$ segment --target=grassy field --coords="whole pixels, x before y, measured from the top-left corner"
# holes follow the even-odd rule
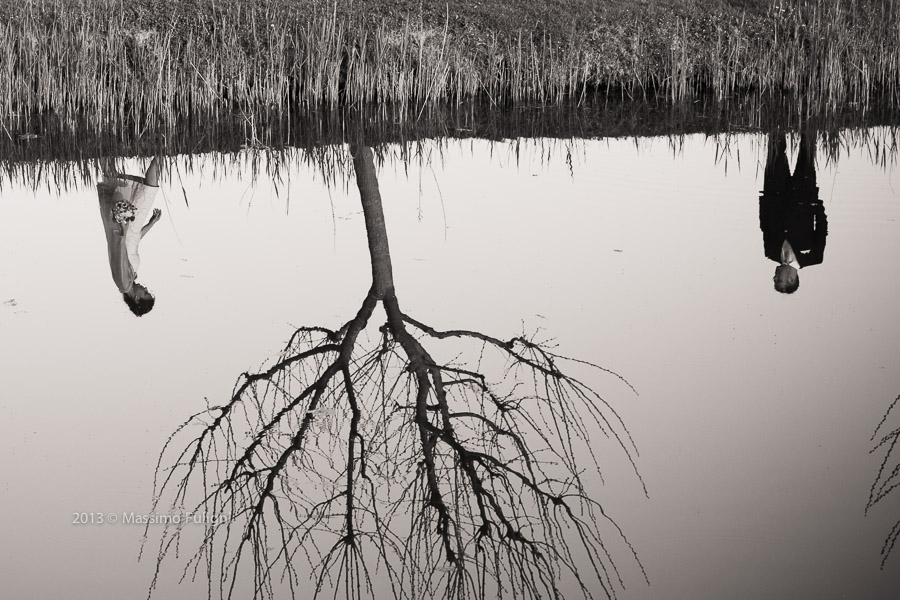
[[[0,0],[0,113],[10,119],[50,113],[65,121],[77,117],[98,127],[128,127],[137,133],[238,112],[250,119],[373,103],[393,107],[393,119],[416,118],[429,103],[463,104],[476,97],[497,105],[559,103],[598,95],[683,102],[701,96],[724,101],[748,94],[786,94],[802,101],[811,112],[831,112],[851,104],[863,108],[876,101],[900,102],[900,10],[892,0],[635,0],[446,1],[378,0],[335,3],[319,0],[148,0],[127,3],[121,0]]]

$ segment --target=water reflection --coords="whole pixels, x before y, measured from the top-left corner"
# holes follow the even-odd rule
[[[631,403],[623,384],[597,372],[583,379],[613,401],[641,446],[640,470],[653,494],[645,503],[620,454],[600,455],[608,485],[585,484],[586,496],[602,499],[638,551],[653,584],[648,589],[611,524],[605,539],[629,587],[617,596],[630,599],[833,597],[890,598],[900,571],[878,571],[878,551],[897,514],[882,502],[864,518],[862,508],[880,459],[866,454],[872,427],[884,412],[883,398],[896,395],[900,332],[891,299],[899,293],[897,173],[872,159],[882,141],[889,162],[895,130],[844,131],[819,138],[817,181],[828,191],[829,265],[803,273],[805,291],[786,303],[764,283],[772,269],[759,252],[759,206],[768,146],[765,135],[732,136],[727,175],[715,140],[696,135],[670,139],[421,143],[433,160],[418,165],[394,145],[375,150],[399,307],[438,332],[463,324],[481,332],[515,332],[542,323],[565,351],[617,369],[642,393]],[[95,186],[74,188],[59,201],[45,199],[46,178],[3,189],[1,300],[17,297],[22,314],[0,306],[5,364],[11,374],[4,433],[14,453],[5,465],[10,481],[40,470],[31,498],[11,495],[4,506],[19,515],[57,517],[44,529],[62,531],[61,511],[145,509],[156,451],[177,423],[210,404],[227,404],[237,372],[260,373],[305,351],[327,345],[360,311],[372,283],[359,196],[341,189],[342,176],[355,174],[346,146],[322,151],[342,168],[329,191],[320,185],[326,165],[287,151],[281,164],[257,150],[170,159],[157,206],[179,185],[187,190],[162,207],[176,227],[155,228],[140,272],[167,301],[154,309],[152,329],[124,312],[112,293],[96,221]],[[360,392],[355,480],[354,539],[374,570],[408,539],[389,538],[384,555],[375,549],[372,520],[409,489],[421,462],[377,461],[389,448],[415,449],[412,389],[415,375],[402,371],[408,357],[385,324],[384,300],[376,305],[353,353]],[[269,573],[281,573],[275,506],[317,519],[321,528],[300,543],[300,529],[285,529],[298,552],[290,561],[299,580],[308,569],[301,556],[308,548],[316,562],[347,536],[345,495],[352,414],[336,380],[313,413],[304,448],[284,463],[294,487],[275,485],[261,527],[250,532],[238,570],[253,578],[253,544],[268,535]],[[16,552],[10,595],[60,597],[34,566],[51,562],[98,579],[96,597],[144,594],[154,565],[132,562],[141,531],[106,528],[90,548],[86,530],[64,529],[78,545],[47,544],[23,518],[4,534]],[[332,352],[292,363],[293,371],[254,382],[231,412],[232,445],[224,432],[215,439],[224,468],[209,451],[194,464],[222,480],[264,427],[338,357]],[[81,268],[61,274],[85,285],[83,318],[74,322],[40,294],[41,257],[14,228],[26,222],[44,222]],[[482,352],[474,340],[435,339],[409,321],[405,325],[438,364],[491,372],[490,382],[507,382],[502,349],[488,346],[495,359],[459,366]],[[299,432],[308,404],[261,440],[233,506],[259,498],[259,483]],[[108,373],[110,361],[78,362],[86,341],[124,335],[137,340],[134,358]],[[189,582],[178,584],[181,564],[165,561],[156,595],[167,599],[199,595]],[[388,383],[399,382],[400,408],[368,377],[385,336]],[[419,493],[416,514],[402,502],[390,518],[400,531],[429,526]],[[252,510],[232,525],[232,546],[211,540],[212,564],[231,561]],[[42,448],[64,447],[68,459],[98,466],[88,486],[71,464],[42,458]],[[34,386],[46,369],[46,340],[71,360],[57,366],[55,380]],[[297,321],[330,325],[299,334],[283,357],[271,352]],[[217,410],[178,434],[172,449],[184,447],[220,415]],[[181,552],[199,549],[207,530],[193,525],[181,533]],[[858,265],[864,289],[850,289],[836,275]],[[392,416],[379,419],[364,409],[384,397]],[[446,578],[458,571],[446,562],[431,575]],[[547,453],[534,460],[560,479]],[[123,501],[110,491],[128,488],[136,500]],[[74,390],[81,402],[53,404]],[[55,512],[39,504],[42,498],[59,499]],[[98,563],[119,578],[96,578]],[[717,281],[690,274],[718,269]],[[99,343],[91,358],[116,352]],[[249,582],[231,597],[251,597]],[[127,401],[113,391],[131,385]],[[470,428],[457,426],[454,434],[474,436]],[[708,237],[693,235],[701,221]],[[145,379],[148,367],[162,376]]]
[[[152,310],[156,299],[143,284],[137,282],[140,259],[139,248],[141,240],[161,219],[161,211],[152,207],[158,188],[159,165],[158,159],[154,157],[143,176],[116,173],[114,169],[107,170],[102,181],[97,184],[100,212],[106,238],[109,263],[112,277],[126,304],[133,314],[140,317]]]
[[[887,498],[897,496],[897,490],[900,486],[900,437],[900,426],[897,422],[900,411],[897,407],[900,402],[899,395],[889,407],[872,436],[871,440],[874,444],[871,453],[884,451],[884,456],[875,479],[870,490],[868,502],[866,508],[867,513]],[[885,538],[881,551],[882,561],[880,565],[884,568],[900,537],[900,518],[893,525]]]
[[[297,328],[287,347],[268,369],[241,376],[231,399],[188,422],[163,452],[157,493],[177,507],[190,502],[192,514],[234,516],[225,523],[209,523],[188,569],[208,560],[222,567],[210,572],[210,586],[230,589],[251,572],[255,590],[272,590],[274,572],[285,571],[292,596],[307,576],[297,563],[305,555],[318,592],[333,586],[336,597],[491,597],[506,590],[528,598],[550,598],[559,594],[614,597],[624,582],[614,559],[630,558],[644,572],[634,548],[588,488],[599,479],[601,435],[613,440],[637,475],[632,438],[616,411],[597,392],[568,373],[568,367],[589,364],[557,355],[551,347],[526,334],[503,340],[477,330],[437,330],[402,310],[394,283],[392,260],[372,149],[355,143],[349,148],[363,211],[371,269],[371,285],[355,316],[337,329],[315,326]],[[160,543],[158,570],[185,532],[179,527],[165,530]],[[370,343],[366,329],[379,305],[386,316]],[[599,373],[616,374],[590,364]],[[188,434],[199,423],[200,435]],[[372,575],[377,564],[384,574]]]
[[[816,147],[816,132],[803,130],[800,137],[800,146],[792,175],[787,155],[787,138],[784,132],[774,132],[769,135],[763,190],[760,200],[760,227],[763,233],[765,256],[778,264],[773,278],[775,290],[784,293],[794,293],[800,286],[799,269],[823,263],[828,225],[824,207],[818,196],[815,165]]]
[[[120,131],[98,130],[93,123],[60,118],[55,113],[30,115],[0,115],[0,132],[5,126],[12,135],[0,135],[0,190],[12,182],[32,180],[36,172],[65,188],[84,182],[86,162],[108,156],[193,155],[204,153],[234,153],[244,150],[275,152],[289,148],[301,148],[311,151],[348,142],[347,130],[360,127],[371,145],[405,145],[417,140],[452,139],[585,139],[674,136],[699,133],[709,136],[726,136],[737,133],[771,131],[775,126],[793,130],[805,122],[794,103],[781,98],[749,97],[722,103],[704,97],[690,103],[619,102],[609,99],[590,98],[578,105],[524,105],[499,111],[489,103],[430,105],[414,119],[402,118],[404,108],[390,105],[295,115],[290,118],[239,112],[216,119],[186,120],[174,128],[126,128]],[[820,118],[821,129],[871,136],[871,128],[880,125],[896,126],[898,120],[890,107],[872,107],[862,112],[850,105]],[[896,153],[896,129],[887,136],[893,138],[889,154]],[[854,144],[878,144],[880,140],[855,140]]]

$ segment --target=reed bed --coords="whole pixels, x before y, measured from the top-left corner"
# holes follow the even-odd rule
[[[128,129],[136,134],[167,131],[206,119],[242,118],[254,122],[280,115],[366,105],[393,106],[394,113],[382,116],[396,120],[418,118],[433,103],[463,104],[479,98],[499,106],[577,102],[598,94],[623,98],[663,98],[675,104],[706,94],[722,101],[748,94],[785,94],[800,100],[809,112],[831,112],[849,104],[865,108],[876,101],[900,104],[900,17],[893,1],[849,0],[775,0],[763,11],[705,10],[684,14],[627,12],[631,20],[597,21],[566,33],[509,28],[466,34],[452,27],[449,10],[443,23],[409,14],[379,21],[338,12],[337,5],[314,4],[320,8],[298,12],[290,0],[261,0],[250,3],[197,3],[191,24],[185,25],[186,15],[177,11],[140,29],[119,0],[31,0],[4,4],[0,26],[0,136],[22,135],[35,115],[51,114],[62,121],[88,122],[98,129]]]

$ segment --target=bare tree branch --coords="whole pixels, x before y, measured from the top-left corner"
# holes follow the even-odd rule
[[[395,292],[387,235],[371,150],[363,146],[350,146],[366,222],[373,282],[356,316],[338,329],[300,327],[270,367],[241,375],[228,402],[193,416],[166,442],[156,470],[154,510],[166,499],[173,509],[208,514],[228,514],[228,520],[207,523],[199,537],[180,525],[167,527],[160,537],[152,595],[164,562],[190,539],[197,549],[187,560],[182,578],[205,577],[219,598],[301,596],[305,577],[313,583],[314,596],[420,598],[558,598],[572,595],[614,598],[625,582],[613,559],[620,546],[647,579],[636,553],[622,531],[589,493],[591,472],[601,477],[596,435],[603,434],[622,450],[642,485],[635,461],[637,449],[619,414],[591,387],[560,370],[568,359],[524,335],[505,342],[484,333],[462,330],[438,331],[403,312]],[[366,333],[379,305],[385,314],[372,343]],[[619,375],[590,363],[575,360],[601,374]]]
[[[897,445],[900,440],[900,426],[888,430],[888,420],[895,408],[900,402],[899,395],[889,407],[873,433],[871,441],[874,445],[869,453],[875,453],[884,448],[885,453],[875,480],[870,489],[869,497],[866,508],[866,513],[888,497],[900,487],[900,450]],[[884,568],[900,537],[900,519],[898,519],[889,532],[881,549],[881,568]]]

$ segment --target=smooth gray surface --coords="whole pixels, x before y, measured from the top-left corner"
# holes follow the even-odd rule
[[[881,458],[868,453],[873,430],[900,389],[900,177],[895,169],[872,165],[866,148],[846,149],[837,165],[818,157],[819,187],[830,224],[824,263],[801,271],[800,291],[788,298],[772,290],[773,263],[765,258],[757,214],[766,140],[750,136],[731,139],[727,170],[714,141],[695,135],[675,142],[663,139],[522,143],[517,161],[514,145],[473,142],[430,145],[428,165],[385,164],[379,172],[399,299],[410,314],[436,327],[479,329],[502,338],[539,328],[541,337],[556,339],[561,353],[598,363],[626,377],[640,396],[612,376],[591,380],[621,414],[641,451],[638,466],[650,492],[649,500],[614,445],[599,442],[609,463],[598,496],[634,544],[651,581],[649,588],[623,554],[624,599],[893,598],[900,592],[900,555],[879,571],[881,542],[900,511],[900,498],[862,514]],[[246,172],[170,174],[157,201],[165,218],[141,245],[142,280],[157,296],[157,308],[141,320],[129,314],[111,281],[94,189],[61,193],[4,187],[0,195],[0,345],[4,389],[0,395],[4,528],[0,579],[9,598],[138,598],[147,591],[153,560],[135,563],[143,529],[125,525],[72,525],[73,512],[146,512],[158,451],[175,426],[230,392],[236,376],[274,356],[297,324],[337,325],[354,313],[369,284],[364,228],[354,185],[328,192],[308,168],[295,166],[277,194],[265,177],[253,184]],[[201,585],[172,587],[179,568],[170,562],[159,598],[196,598]]]

